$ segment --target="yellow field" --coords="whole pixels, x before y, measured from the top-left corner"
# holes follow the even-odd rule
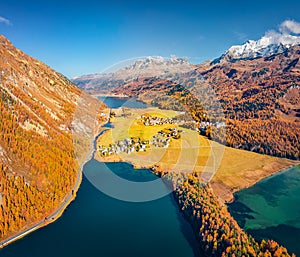
[[[196,171],[201,173],[204,180],[211,182],[216,194],[227,200],[232,199],[232,192],[251,185],[255,183],[264,177],[296,164],[292,161],[254,153],[252,152],[226,147],[201,136],[196,131],[180,128],[182,131],[180,139],[172,139],[168,148],[156,148],[152,146],[145,152],[135,152],[128,155],[124,153],[103,158],[104,161],[124,161],[132,163],[136,167],[151,167],[155,166],[162,170],[169,172],[174,171],[183,171],[187,172]],[[147,114],[158,117],[167,117],[172,118],[178,114],[173,111],[160,110],[156,108],[148,109],[130,109],[130,115],[125,118],[120,116],[121,110],[116,110],[116,116],[112,121],[114,128],[108,131],[98,139],[98,145],[107,146],[120,140],[131,137],[140,138],[144,140],[150,140],[156,133],[165,128],[178,128],[175,124],[167,124],[155,126],[145,126],[140,120],[140,116]]]
[[[161,118],[167,117],[171,118],[176,116],[178,112],[166,110],[161,110],[157,108],[149,108],[145,109],[132,109],[127,113],[132,115],[129,115],[125,118],[121,116],[122,112],[121,109],[115,109],[116,116],[112,120],[114,127],[109,134],[111,136],[105,135],[101,140],[102,145],[106,145],[113,142],[113,143],[126,138],[134,137],[138,137],[144,140],[149,140],[155,134],[159,131],[165,128],[177,127],[171,124],[167,124],[162,126],[151,126],[145,127],[142,123],[137,121],[141,115],[150,115],[158,117],[163,117]]]

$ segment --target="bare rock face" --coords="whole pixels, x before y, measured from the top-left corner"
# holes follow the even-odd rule
[[[42,127],[48,127],[42,122],[47,123],[46,120],[49,119],[58,127],[72,117],[70,117],[67,112],[68,105],[74,107],[81,93],[75,86],[62,75],[56,72],[51,68],[27,55],[14,47],[8,40],[1,36],[0,39],[0,49],[1,57],[0,61],[1,77],[1,90],[6,92],[9,96],[26,108],[28,112],[32,114],[36,118],[30,120],[26,119],[28,124],[31,123],[37,123]],[[33,106],[39,107],[39,111],[46,115],[37,115]],[[32,124],[36,127],[38,124]]]

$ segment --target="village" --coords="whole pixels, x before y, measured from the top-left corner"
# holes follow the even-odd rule
[[[171,128],[167,129],[164,129],[160,131],[155,135],[153,136],[151,141],[149,143],[155,147],[166,148],[169,146],[172,137],[174,139],[179,139],[180,137],[180,133],[182,133],[182,131],[175,128]]]
[[[145,126],[152,126],[168,124],[174,124],[178,122],[176,121],[171,118],[162,118],[154,116],[148,116],[142,115],[141,118],[142,121]]]
[[[124,153],[129,154],[136,152],[145,152],[151,147],[164,148],[168,148],[172,139],[179,139],[180,135],[183,131],[173,127],[170,128],[165,128],[161,130],[152,136],[150,140],[145,140],[138,137],[134,138],[134,137],[127,138],[120,140],[115,143],[108,146],[98,145],[98,151],[102,157],[110,156],[114,154]],[[138,121],[141,125],[146,127],[153,126],[163,126],[167,124],[172,124],[177,125],[195,130],[200,133],[204,134],[207,128],[212,124],[209,122],[196,122],[194,121],[188,122],[183,119],[160,117],[149,115],[141,115],[138,119]],[[122,112],[122,118],[124,114],[130,115],[130,112],[126,111],[125,113],[125,107]],[[111,112],[110,116],[115,116],[115,113]],[[226,124],[217,124],[217,126],[223,126]]]
[[[169,128],[171,129],[166,129],[159,131],[156,135],[152,136],[152,140],[143,140],[140,138],[134,138],[132,137],[121,140],[114,144],[110,144],[107,148],[102,145],[98,145],[98,152],[99,150],[101,156],[104,157],[109,156],[113,154],[117,154],[122,152],[128,154],[130,154],[134,152],[146,152],[146,149],[149,149],[151,144],[155,147],[163,148],[167,148],[170,144],[171,138],[175,139],[179,139],[180,137],[180,132],[182,131],[175,129],[177,128]]]
[[[101,156],[104,157],[109,156],[114,154],[123,153],[130,154],[134,152],[146,152],[151,146],[161,148],[167,148],[171,142],[171,138],[175,139],[179,139],[182,132],[182,130],[177,130],[177,128],[165,128],[152,136],[151,140],[144,140],[140,138],[136,138],[132,137],[120,140],[114,144],[110,144],[108,147],[101,145],[98,146],[98,150]],[[161,126],[165,124],[174,124],[173,120],[169,118],[162,118],[150,116],[141,116],[140,120],[144,126]]]
[[[206,130],[211,126],[216,126],[214,127],[218,128],[226,126],[225,122],[220,122],[212,123],[208,121],[196,122],[195,120],[187,121],[185,119],[167,118],[162,118],[154,116],[146,116],[142,115],[141,118],[145,126],[154,126],[168,124],[177,124],[183,127],[189,128],[197,131],[203,134],[205,134]]]
[[[134,152],[140,152],[144,151],[145,153],[147,146],[149,149],[149,141],[143,141],[139,138],[128,138],[119,141],[115,144],[111,144],[107,147],[105,147],[101,145],[98,146],[98,150],[100,153],[101,157],[109,156],[113,154],[117,154],[123,152],[129,154],[133,153]]]

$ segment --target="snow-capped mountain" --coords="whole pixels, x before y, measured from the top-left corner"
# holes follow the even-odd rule
[[[243,44],[244,45],[230,47],[226,54],[226,55],[231,57],[233,59],[244,59],[248,58],[250,59],[258,57],[267,56],[284,52],[286,50],[290,47],[290,45],[276,44],[264,44],[260,42],[260,40],[256,41],[252,40],[250,40]]]
[[[231,47],[219,58],[214,61],[217,62],[223,59],[229,60],[250,59],[261,57],[268,56],[285,52],[287,50],[292,46],[300,44],[300,37],[292,35],[286,34],[281,34],[274,32],[269,32],[264,36],[257,41],[253,40],[249,40],[241,45],[235,45]]]

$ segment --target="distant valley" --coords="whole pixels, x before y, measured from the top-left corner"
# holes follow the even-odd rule
[[[149,104],[163,108],[171,108],[175,110],[187,110],[192,115],[194,120],[198,122],[209,121],[207,111],[214,112],[213,108],[209,110],[215,97],[219,102],[226,122],[226,131],[219,131],[213,125],[208,127],[203,133],[216,140],[232,147],[292,159],[299,159],[300,117],[300,105],[298,100],[300,95],[300,66],[299,62],[300,50],[299,45],[267,44],[264,38],[258,41],[250,41],[241,46],[232,47],[222,56],[212,61],[197,65],[188,65],[186,61],[176,62],[168,72],[164,73],[164,69],[160,70],[162,59],[157,60],[149,58],[117,71],[106,78],[100,74],[78,77],[72,81],[91,94],[102,94],[109,93],[133,96]],[[126,77],[119,75],[127,72],[131,74]],[[149,76],[147,70],[150,65],[152,72]],[[179,68],[183,72],[178,72]]]
[[[264,41],[248,41],[244,45],[232,47],[218,59],[195,65],[182,58],[147,57],[111,73],[86,75],[74,78],[72,82],[46,65],[15,48],[5,37],[0,36],[1,99],[0,178],[1,189],[0,200],[0,236],[3,246],[24,235],[24,231],[31,231],[46,225],[58,218],[75,197],[81,181],[83,165],[92,158],[92,163],[126,161],[138,167],[145,167],[163,181],[174,190],[174,199],[194,231],[198,249],[205,256],[291,256],[286,248],[273,240],[256,240],[242,229],[228,211],[224,201],[233,200],[233,193],[243,188],[253,185],[264,177],[299,163],[300,113],[299,97],[300,93],[300,46],[288,44],[269,44]],[[146,117],[142,110],[126,107],[114,108],[106,106],[94,97],[100,94],[129,96],[145,103],[143,107],[147,113]],[[224,157],[220,167],[208,180],[205,168],[210,165],[214,168],[215,160]],[[196,157],[191,169],[187,164],[191,156]],[[94,142],[95,137],[101,130],[106,131]],[[121,148],[125,155],[115,156]],[[226,151],[215,150],[226,145]],[[154,164],[146,165],[145,161],[152,162],[154,157]],[[118,134],[115,138],[109,132]],[[157,155],[162,158],[156,162]],[[105,122],[108,127],[102,127]]]

